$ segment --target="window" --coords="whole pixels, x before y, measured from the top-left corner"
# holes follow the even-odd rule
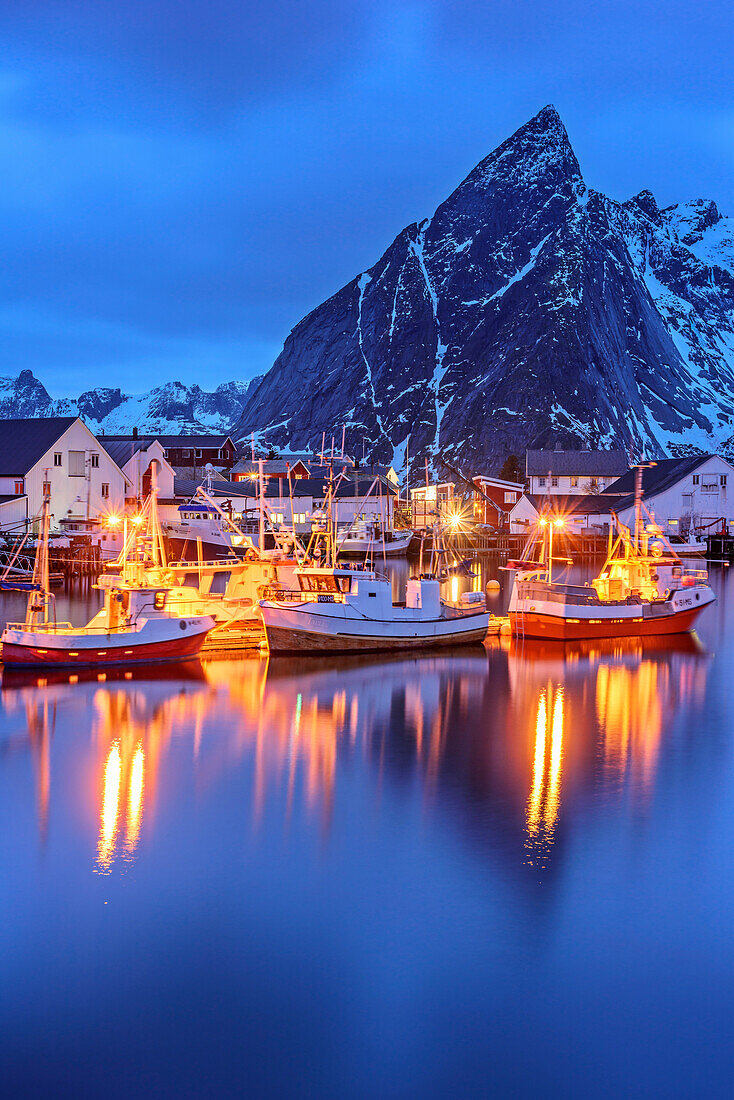
[[[50,482],[45,481],[43,485],[43,496],[50,499],[51,491],[51,487]]]
[[[546,482],[546,478],[543,476],[539,477],[538,478],[538,485],[541,487],[545,487]]]
[[[195,457],[197,458],[201,458],[203,457],[203,453],[201,449],[196,449],[195,453]]]
[[[701,485],[701,493],[718,493],[719,487],[718,481],[715,475],[704,475]]]
[[[191,456],[191,451],[188,449],[184,449],[181,453],[183,458],[190,458]]]
[[[274,512],[270,514],[273,522],[278,523],[283,523],[283,512]]]
[[[558,485],[558,477],[554,475],[551,479],[551,486],[553,487],[557,487]]]
[[[589,488],[595,492],[598,488],[598,479],[595,477],[591,477],[589,483]]]
[[[164,591],[157,591],[154,596],[154,609],[160,611],[165,608],[167,595],[167,591],[163,590]]]
[[[571,476],[570,479],[570,486],[573,488],[578,487],[578,477],[576,476]]]
[[[54,452],[54,467],[62,467],[62,452]]]
[[[694,476],[693,474],[693,484],[698,486],[699,482],[699,475],[695,474]]]
[[[307,521],[307,512],[294,513],[294,523],[305,524]]]
[[[721,476],[720,474],[720,483],[722,488],[726,488],[727,482],[727,476],[726,474],[722,474]]]
[[[77,476],[81,477],[85,477],[85,452],[80,450],[68,451],[68,468],[69,476],[73,477]]]
[[[504,503],[516,503],[516,493],[513,491],[505,491],[504,496]]]
[[[15,495],[23,495],[25,491],[24,486],[24,480],[15,480]]]
[[[109,483],[102,483],[101,490],[101,495],[103,499],[109,499]]]
[[[99,453],[91,453],[91,468],[99,468]]]

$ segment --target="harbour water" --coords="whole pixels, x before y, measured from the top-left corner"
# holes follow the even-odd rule
[[[496,1096],[729,1096],[734,1068],[731,1022],[734,1012],[734,580],[729,569],[713,569],[718,602],[703,616],[697,636],[648,643],[556,645],[500,642],[445,653],[321,660],[219,660],[177,669],[42,675],[5,671],[0,692],[0,859],[3,933],[0,948],[0,1077],[5,1095]],[[5,596],[0,618],[22,615],[22,603]],[[90,605],[58,609],[80,622],[95,609]]]

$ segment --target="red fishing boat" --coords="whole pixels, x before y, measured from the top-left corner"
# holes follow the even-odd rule
[[[104,666],[182,660],[196,657],[214,623],[212,616],[176,616],[167,611],[167,593],[165,589],[133,583],[123,567],[123,583],[105,588],[103,609],[84,628],[55,620],[54,599],[48,584],[49,561],[48,556],[49,498],[45,496],[32,586],[25,621],[21,623],[8,623],[2,635],[2,658],[5,665],[12,667]]]
[[[608,553],[602,569],[590,583],[576,584],[553,580],[554,561],[569,564],[569,558],[558,559],[553,556],[554,533],[559,534],[564,526],[563,517],[549,513],[540,518],[538,528],[531,537],[521,560],[512,564],[516,571],[509,607],[510,628],[513,636],[562,640],[656,636],[689,631],[704,608],[715,600],[706,570],[687,568],[648,512],[649,523],[644,524],[639,490],[641,471],[639,467],[634,532],[615,517],[616,537],[610,528]],[[531,561],[531,556],[539,546],[539,557]]]

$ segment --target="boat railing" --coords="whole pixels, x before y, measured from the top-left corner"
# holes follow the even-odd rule
[[[124,633],[129,633],[135,625],[134,623],[115,627],[101,625],[91,626],[74,626],[69,622],[42,623],[28,626],[25,622],[9,622],[5,625],[7,630],[17,630],[32,633],[64,635],[68,634],[81,635],[94,635]]]
[[[595,589],[581,585],[576,585],[561,583],[516,580],[519,598],[542,600],[546,602],[581,605],[591,603],[596,604],[601,603]]]

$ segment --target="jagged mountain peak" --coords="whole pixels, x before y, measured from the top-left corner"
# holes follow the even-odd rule
[[[359,454],[363,441],[374,454],[402,465],[409,434],[411,455],[429,459],[438,473],[442,453],[474,470],[498,468],[506,454],[553,441],[623,446],[641,454],[661,455],[687,445],[711,447],[726,441],[734,429],[734,284],[724,270],[734,246],[727,219],[716,221],[716,204],[662,212],[651,192],[644,190],[622,205],[588,189],[559,113],[549,104],[485,157],[432,216],[402,231],[375,264],[303,319],[290,335],[279,358],[248,398],[237,432],[299,449],[320,446],[321,433],[338,434],[346,424],[347,446]],[[678,233],[702,234],[698,244],[682,244]]]
[[[567,179],[577,197],[583,196],[586,190],[578,163],[565,127],[555,107],[547,105],[517,130],[479,163],[476,168],[467,178],[464,184],[482,184],[489,186],[504,182],[516,187],[541,186],[554,186]]]
[[[662,215],[656,199],[651,190],[644,189],[623,204],[626,208],[635,207],[644,214],[652,222],[657,225],[661,225],[663,221]]]

